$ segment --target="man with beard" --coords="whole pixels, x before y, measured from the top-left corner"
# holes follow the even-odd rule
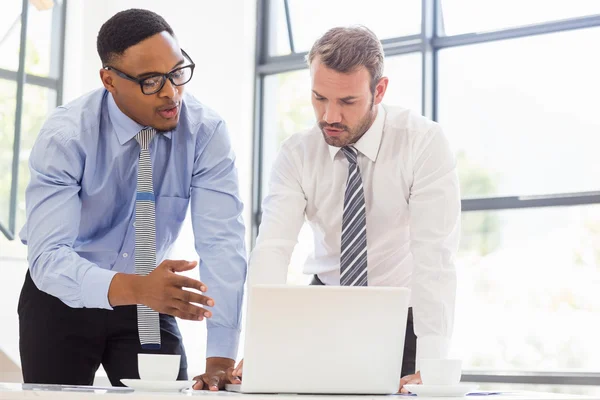
[[[324,285],[409,287],[412,292],[405,341],[403,365],[399,388],[408,383],[421,383],[418,368],[418,359],[447,357],[454,316],[456,281],[454,258],[458,246],[460,226],[460,198],[455,159],[439,125],[407,109],[382,104],[389,78],[383,76],[384,56],[381,43],[371,31],[363,27],[338,27],[330,30],[317,40],[307,57],[312,83],[311,97],[317,123],[315,127],[294,135],[284,142],[273,167],[267,196],[264,201],[259,235],[249,263],[249,285],[285,283],[290,258],[305,219],[314,232],[314,253],[306,262],[304,272],[313,275],[313,284]],[[234,370],[234,376],[242,376],[243,362]]]
[[[29,267],[19,302],[20,350],[24,383],[92,385],[95,373],[101,363],[113,385],[122,386],[121,378],[138,379],[137,353],[180,354],[179,380],[187,380],[187,360],[176,318],[200,321],[207,317],[207,348],[206,373],[196,378],[196,388],[221,389],[234,366],[239,340],[243,291],[246,275],[246,255],[235,159],[226,125],[218,115],[183,90],[193,76],[194,61],[181,49],[169,24],[161,16],[146,10],[134,9],[119,12],[102,25],[96,41],[102,67],[99,73],[103,87],[56,109],[42,127],[30,157],[31,180],[26,191],[27,221],[20,238],[28,247]],[[202,282],[176,274],[196,267],[196,262],[168,260],[169,251],[180,232],[189,204]]]

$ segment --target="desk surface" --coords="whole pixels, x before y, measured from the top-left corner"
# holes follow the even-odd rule
[[[133,400],[151,399],[164,400],[173,399],[181,400],[185,398],[216,397],[237,397],[241,400],[272,400],[276,397],[280,399],[295,400],[300,396],[310,400],[359,400],[380,399],[386,397],[394,397],[398,400],[403,399],[437,400],[450,399],[456,400],[456,397],[429,397],[402,395],[379,396],[359,395],[337,395],[333,396],[323,395],[305,395],[283,394],[274,395],[242,394],[222,391],[218,392],[196,391],[188,390],[181,392],[140,392],[125,388],[64,387],[61,391],[61,388],[45,388],[41,385],[30,385],[24,389],[22,384],[0,383],[0,400],[17,400],[28,399],[51,400],[60,400],[67,399],[98,400],[101,395],[102,399]],[[481,400],[600,400],[594,397],[556,393],[517,391],[486,395],[471,395],[465,396],[466,399]]]

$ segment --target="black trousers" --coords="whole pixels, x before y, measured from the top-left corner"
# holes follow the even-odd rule
[[[409,308],[406,329],[404,345],[403,358],[401,372],[402,377],[415,373],[416,363],[416,337],[413,326],[413,321],[412,308]],[[310,285],[324,285],[324,283],[319,279],[317,275],[314,275]]]
[[[18,305],[20,339],[19,343],[24,383],[92,385],[96,371],[102,363],[112,386],[123,386],[120,379],[139,379],[137,360],[137,353],[151,353],[178,354],[182,355],[178,380],[187,380],[187,361],[181,335],[174,317],[160,314],[161,342],[161,350],[143,350],[140,345],[137,326],[137,313],[136,306],[120,306],[110,310],[85,308],[71,308],[57,298],[39,290],[27,272]]]

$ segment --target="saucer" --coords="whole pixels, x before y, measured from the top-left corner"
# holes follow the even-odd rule
[[[184,389],[191,388],[195,382],[194,380],[182,381],[153,381],[137,379],[121,379],[121,382],[125,385],[136,390],[143,391],[155,391],[166,392],[179,391]]]
[[[408,391],[419,396],[434,397],[461,397],[477,389],[479,385],[468,383],[461,383],[463,384],[449,385],[436,385],[414,384],[403,385]]]

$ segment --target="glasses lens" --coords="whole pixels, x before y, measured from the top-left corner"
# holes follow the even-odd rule
[[[151,94],[155,93],[161,89],[163,85],[165,80],[164,76],[154,76],[156,77],[151,77],[143,80],[141,84],[143,93],[146,94]]]
[[[189,82],[192,76],[192,66],[186,66],[171,72],[170,76],[174,84],[179,86]]]

